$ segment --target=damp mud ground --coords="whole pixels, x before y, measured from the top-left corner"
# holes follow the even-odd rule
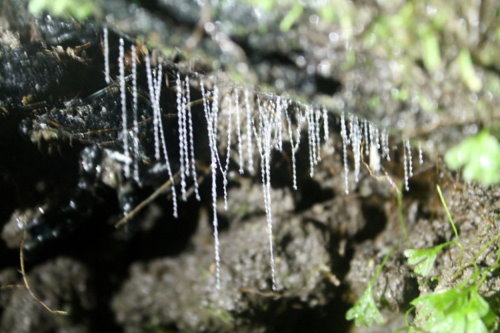
[[[435,0],[426,6],[417,1],[361,2],[339,1],[311,7],[276,1],[271,11],[258,1],[222,1],[209,9],[194,1],[95,1],[95,14],[82,22],[44,12],[35,17],[27,10],[28,0],[2,0],[0,10],[0,332],[386,332],[419,324],[411,303],[417,297],[457,286],[478,272],[486,272],[477,288],[494,315],[490,330],[499,330],[500,280],[499,270],[500,186],[465,182],[460,173],[448,170],[442,156],[465,137],[488,127],[493,133],[499,126],[500,82],[498,7],[494,1],[465,1],[457,5]],[[290,152],[294,145],[285,134],[282,149],[271,153],[269,201],[273,220],[274,267],[270,264],[265,202],[258,153],[255,146],[255,170],[239,172],[238,142],[233,137],[227,186],[228,205],[224,208],[223,179],[219,177],[217,214],[220,245],[220,288],[216,290],[209,139],[199,78],[211,89],[219,87],[221,111],[234,106],[233,94],[247,92],[253,109],[274,107],[278,97],[290,99],[291,124],[297,127],[302,108],[324,108],[329,116],[325,124],[330,136],[318,144],[318,160],[311,178],[309,135],[305,127],[293,159]],[[196,200],[193,182],[187,183],[187,200],[178,200],[178,218],[173,217],[173,201],[168,172],[155,158],[154,125],[144,56],[150,53],[153,66],[162,66],[165,84],[159,101],[178,196],[180,159],[176,85],[177,74],[190,78],[191,108],[200,199]],[[128,71],[134,58],[138,59],[138,90],[139,148],[134,152],[141,181],[124,175],[121,98],[117,74],[120,37],[128,49],[136,45],[137,54],[126,53],[125,64]],[[342,113],[370,122],[389,133],[389,150],[383,163],[366,141],[362,145],[359,180],[354,177],[355,154],[349,150],[345,157],[350,171],[345,187],[342,124]],[[369,287],[385,322],[359,328],[345,314]],[[440,251],[427,278],[416,273],[403,251],[429,248],[456,240]],[[218,123],[218,148],[224,161],[227,155],[228,117],[221,116]],[[111,83],[105,82],[103,28],[108,28]],[[406,191],[404,166],[408,159],[405,142],[411,143],[413,173]],[[138,207],[137,212],[123,223],[118,223]],[[293,189],[294,162],[298,190]],[[438,195],[437,184],[442,189],[445,205]],[[272,289],[271,269],[275,274],[276,288]]]

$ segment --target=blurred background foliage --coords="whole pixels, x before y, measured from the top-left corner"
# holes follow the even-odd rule
[[[30,12],[35,15],[39,14],[44,11],[47,11],[56,16],[69,17],[73,17],[79,20],[87,19],[93,15],[97,14],[98,8],[96,4],[93,0],[30,0],[29,7]]]

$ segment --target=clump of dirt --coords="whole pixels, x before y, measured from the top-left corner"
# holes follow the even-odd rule
[[[261,219],[252,219],[241,225],[234,226],[221,235],[221,283],[220,290],[215,289],[213,258],[213,248],[210,231],[202,225],[194,236],[195,248],[177,258],[158,259],[148,263],[137,263],[132,265],[130,277],[113,301],[113,307],[119,322],[127,332],[140,331],[147,327],[165,328],[174,327],[180,330],[225,331],[235,327],[246,328],[250,331],[259,331],[270,327],[269,319],[274,317],[272,327],[295,330],[299,320],[290,321],[287,311],[290,307],[314,309],[325,305],[336,292],[329,278],[331,264],[325,246],[328,242],[320,228],[311,223],[306,223],[297,218],[281,218],[276,221],[275,245],[277,291],[271,291],[269,259],[266,230]]]

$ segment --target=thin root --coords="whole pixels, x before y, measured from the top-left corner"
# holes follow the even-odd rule
[[[67,311],[59,310],[55,310],[53,309],[39,298],[39,297],[35,295],[30,286],[29,283],[25,270],[24,259],[24,251],[23,251],[26,233],[27,232],[23,232],[23,237],[20,244],[20,254],[19,252],[20,260],[20,273],[21,273],[24,284],[24,286],[27,290],[32,298],[49,312],[53,314],[66,315],[68,314]]]

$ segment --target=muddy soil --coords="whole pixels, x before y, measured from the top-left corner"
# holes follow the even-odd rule
[[[494,267],[498,253],[498,241],[483,249],[500,233],[500,187],[466,183],[444,166],[442,155],[466,135],[473,134],[498,119],[500,65],[489,57],[496,38],[489,35],[494,19],[484,13],[481,29],[462,31],[463,26],[443,26],[441,65],[435,68],[413,50],[419,45],[410,34],[398,46],[380,42],[378,34],[387,15],[406,7],[396,0],[393,7],[371,4],[349,4],[342,9],[352,19],[350,31],[342,21],[326,22],[316,9],[308,7],[290,28],[279,27],[290,6],[267,11],[245,2],[223,2],[209,14],[197,1],[98,1],[97,17],[81,22],[44,13],[34,18],[27,10],[27,1],[5,0],[0,3],[0,203],[0,332],[385,332],[406,326],[405,315],[413,299],[425,293],[448,288],[472,275],[471,261],[480,267]],[[217,186],[220,251],[220,288],[216,290],[209,138],[203,105],[200,77],[208,89],[220,88],[220,110],[230,110],[235,92],[248,92],[253,113],[275,107],[279,97],[290,98],[291,122],[295,127],[307,106],[325,107],[330,138],[320,141],[314,175],[310,178],[310,134],[303,128],[302,141],[295,154],[297,190],[293,189],[294,164],[288,132],[284,137],[282,150],[272,152],[270,201],[273,223],[274,266],[269,263],[268,207],[264,204],[260,160],[255,146],[255,170],[239,170],[238,142],[233,141],[227,187],[228,206],[224,208],[223,179],[219,176]],[[159,99],[172,168],[176,174],[181,162],[176,91],[177,73],[190,79],[191,106],[200,200],[196,200],[194,182],[187,182],[187,200],[178,200],[178,215],[176,219],[168,172],[155,158],[155,121],[152,117],[145,56],[150,51],[152,64],[163,69],[165,85]],[[135,44],[137,54],[127,53],[126,67],[137,57],[138,88],[139,149],[135,152],[141,181],[126,176],[122,155],[122,117],[118,58],[120,37],[128,50]],[[389,132],[388,158],[379,166],[365,141],[357,183],[353,170],[357,157],[350,151],[344,158],[341,132],[343,113],[368,120]],[[435,189],[440,184],[466,251],[447,246],[438,257],[430,276],[439,277],[431,282],[415,274],[402,252],[406,249],[429,248],[453,239],[454,233]],[[363,293],[383,258],[388,258],[373,286],[374,299],[387,322],[381,327],[357,328],[344,314]],[[454,61],[460,48],[471,50],[481,90],[462,79]],[[500,276],[496,270],[484,282],[479,290],[497,312],[500,304]],[[412,139],[413,172],[408,191],[404,190],[404,139]],[[222,112],[217,128],[222,161],[226,158],[229,117]],[[103,28],[108,28],[111,83],[105,82]],[[479,7],[459,5],[448,7],[451,23],[466,9],[482,14],[489,1]],[[116,224],[145,200],[147,204],[124,224]],[[345,188],[344,159],[351,171]],[[412,4],[415,15],[424,15],[418,4]],[[148,201],[152,193],[163,188],[161,194]],[[182,188],[175,174],[177,196]],[[26,270],[20,273],[20,258]],[[50,310],[66,311],[65,316]],[[419,146],[424,160],[419,161]]]

